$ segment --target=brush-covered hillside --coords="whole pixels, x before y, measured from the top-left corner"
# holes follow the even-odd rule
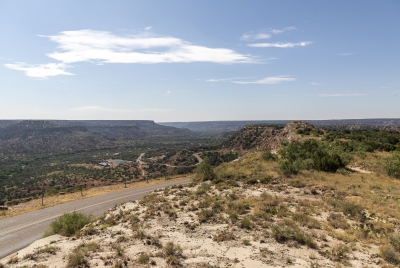
[[[47,233],[48,237],[2,260],[5,267],[74,267],[396,267],[400,264],[400,139],[398,131],[327,131],[322,133],[302,122],[293,122],[278,132],[277,137],[285,137],[272,153],[268,146],[243,152],[239,159],[213,168],[207,159],[197,166],[191,185],[167,188],[155,191],[139,201],[131,202],[115,207],[102,217],[85,221],[75,229],[64,228],[75,215],[66,215],[58,220]]]
[[[322,130],[306,122],[300,121],[294,121],[284,125],[250,125],[246,126],[235,135],[221,145],[221,149],[240,150],[248,150],[252,149],[263,150],[267,149],[274,150],[279,147],[282,143],[287,142],[298,141],[306,139],[310,137],[319,137],[325,133]]]
[[[112,141],[99,134],[89,132],[85,127],[81,127],[59,126],[47,121],[24,121],[6,127],[0,128],[0,154],[3,161],[12,158],[16,159],[25,157],[66,153],[84,151],[90,149],[97,149],[106,148],[112,146]]]

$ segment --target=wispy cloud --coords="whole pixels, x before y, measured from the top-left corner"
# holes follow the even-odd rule
[[[350,53],[344,53],[338,54],[336,55],[343,56],[349,56],[354,54],[352,53],[348,52]]]
[[[287,27],[280,29],[273,29],[272,28],[271,33],[275,34],[279,34],[289,31],[296,30],[297,28],[293,26],[289,26],[291,27]]]
[[[229,82],[237,84],[278,84],[284,82],[295,81],[296,79],[291,77],[283,76],[275,76],[273,77],[268,77],[260,79],[254,80],[254,77],[235,77],[231,78],[215,79],[210,79],[206,81],[208,82]]]
[[[390,83],[384,86],[382,86],[379,88],[386,89],[400,87],[400,83]]]
[[[267,48],[271,47],[280,48],[292,48],[298,46],[304,47],[313,43],[310,41],[304,41],[306,42],[290,43],[279,43],[281,42],[273,43],[257,43],[249,44],[246,46],[252,47]]]
[[[150,26],[145,27],[145,31],[146,29],[147,31],[152,29],[154,27]]]
[[[233,50],[225,48],[211,48],[203,46],[194,45],[181,39],[172,37],[154,36],[149,34],[145,34],[133,36],[118,36],[106,31],[82,30],[76,31],[65,31],[53,36],[47,36],[53,41],[57,43],[60,51],[47,54],[50,57],[64,63],[87,62],[116,63],[173,63],[184,62],[182,63],[197,62],[228,63],[253,63],[257,61],[251,56],[238,53]]]
[[[320,85],[320,83],[314,82],[309,83],[314,86],[316,86]]]
[[[4,66],[10,69],[24,71],[27,76],[32,77],[44,79],[46,79],[51,76],[64,75],[75,75],[64,70],[71,67],[63,63],[56,63],[40,64],[32,65],[21,62],[16,62],[18,63],[10,64],[4,64]]]
[[[169,112],[173,110],[169,109],[163,109],[151,108],[148,108],[144,109],[140,109],[139,112]]]
[[[230,78],[226,78],[210,79],[206,80],[206,82],[233,82],[239,80],[244,80],[253,79],[256,77],[234,77]]]
[[[234,83],[239,84],[278,84],[284,82],[295,81],[296,79],[291,77],[281,76],[276,76],[274,77],[267,77],[262,79],[251,81],[233,81]]]
[[[346,93],[342,94],[318,94],[319,97],[351,97],[366,96],[370,94],[356,93]]]
[[[68,31],[64,31],[56,35],[47,36],[43,36],[58,44],[58,50],[47,54],[47,56],[61,63],[54,63],[30,65],[22,62],[18,62],[13,64],[5,64],[7,68],[24,71],[28,76],[42,78],[59,75],[73,75],[64,70],[72,66],[68,65],[79,62],[91,62],[100,65],[110,63],[154,64],[159,63],[181,63],[204,62],[224,64],[247,63],[258,63],[265,62],[248,54],[242,54],[227,48],[212,48],[198,45],[194,45],[184,40],[178,38],[166,36],[158,36],[148,31],[138,35],[118,35],[105,31],[96,31],[88,29],[86,30]],[[146,29],[151,30],[150,25]]]
[[[84,106],[82,107],[72,108],[69,110],[74,111],[99,111],[116,112],[130,112],[130,110],[118,109],[114,109],[104,108],[100,106]]]
[[[252,41],[257,40],[268,39],[272,37],[272,35],[280,34],[285,32],[294,30],[297,28],[292,26],[291,27],[287,27],[280,29],[267,29],[258,31],[254,31],[248,32],[244,34],[240,37],[240,40],[245,41]]]
[[[254,40],[267,39],[271,38],[271,34],[263,33],[245,33],[247,34],[243,34],[240,38],[240,40],[245,41],[250,41]]]

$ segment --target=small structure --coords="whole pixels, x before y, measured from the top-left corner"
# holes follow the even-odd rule
[[[109,165],[109,163],[105,161],[101,162],[100,161],[99,165],[104,167],[108,167]]]

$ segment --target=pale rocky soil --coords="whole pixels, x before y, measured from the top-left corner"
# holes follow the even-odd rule
[[[80,245],[94,243],[99,247],[83,254],[90,267],[300,267],[380,267],[385,262],[378,256],[378,246],[355,243],[347,243],[349,252],[335,260],[331,257],[335,254],[326,254],[322,252],[331,252],[335,246],[346,244],[328,235],[323,226],[328,225],[329,211],[325,211],[319,200],[327,195],[335,195],[334,191],[323,191],[319,189],[296,188],[289,186],[272,187],[268,185],[240,186],[233,189],[216,189],[214,185],[203,194],[196,193],[199,185],[181,188],[175,187],[157,191],[144,201],[129,202],[109,210],[107,215],[84,228],[78,237],[69,238],[55,235],[36,241],[28,247],[1,260],[4,267],[67,267],[69,259]],[[284,218],[293,213],[302,210],[301,205],[313,219],[322,224],[319,228],[300,227],[301,231],[310,236],[315,241],[316,247],[312,248],[292,240],[280,243],[275,240],[272,230],[272,226],[280,226]],[[253,220],[250,229],[241,228],[241,219],[251,217],[258,203],[264,200],[275,201],[287,208],[288,215],[284,216],[274,215],[267,219]],[[234,196],[230,201],[236,204],[251,203],[250,208],[238,216],[238,221],[232,221],[225,209],[201,222],[200,211],[213,208],[217,199],[223,206],[229,206],[227,199]],[[176,258],[171,261],[163,248],[169,241],[181,246],[182,253],[173,254]],[[148,264],[139,264],[137,260],[143,252],[150,256]],[[231,234],[231,240],[216,239],[222,234]],[[351,219],[346,220],[351,224]]]

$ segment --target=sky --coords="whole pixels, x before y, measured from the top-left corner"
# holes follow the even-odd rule
[[[250,0],[246,1],[184,0],[155,1],[151,0],[87,0],[83,1],[69,0],[0,0],[0,119],[42,119],[151,120],[162,122],[232,120],[302,120],[368,118],[400,118],[400,0],[377,1],[363,0],[346,1]]]

